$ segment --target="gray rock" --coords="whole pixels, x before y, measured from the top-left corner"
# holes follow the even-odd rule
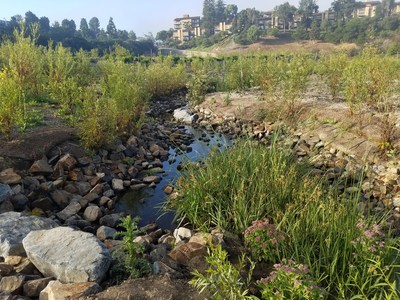
[[[146,184],[142,183],[138,184],[135,184],[130,186],[130,190],[131,189],[135,191],[141,190],[142,189],[148,187]]]
[[[92,222],[93,222],[101,218],[102,217],[102,213],[101,209],[97,206],[88,206],[85,210],[83,215],[85,220]]]
[[[116,191],[122,191],[124,190],[124,186],[123,181],[122,179],[112,179],[112,189]]]
[[[92,187],[89,182],[85,182],[84,181],[80,182],[75,182],[74,185],[77,190],[79,194],[79,195],[83,196],[87,194],[92,188]]]
[[[12,255],[22,255],[26,253],[22,245],[22,241],[26,236],[29,232],[36,230],[48,229],[53,228],[58,226],[58,224],[52,220],[48,219],[30,216],[15,212],[9,212],[0,214],[0,256],[6,257]]]
[[[12,196],[10,200],[13,206],[17,211],[20,211],[24,210],[26,206],[29,202],[29,200],[25,195],[21,194],[16,194],[18,195]]]
[[[13,195],[13,191],[12,190],[8,184],[1,184],[0,182],[0,203],[1,203],[7,199],[12,195]]]
[[[61,211],[56,214],[59,219],[63,221],[65,221],[74,215],[81,209],[81,204],[80,206],[79,202],[71,202],[70,204]]]
[[[100,225],[102,225],[114,228],[120,223],[120,219],[125,215],[122,213],[116,213],[114,214],[110,214],[102,217],[99,221]]]
[[[30,297],[39,297],[40,293],[43,289],[45,289],[49,282],[53,280],[53,278],[49,277],[45,278],[42,278],[34,280],[31,280],[27,282],[23,285],[23,292],[25,296]]]
[[[161,177],[157,176],[148,176],[144,178],[143,178],[142,182],[143,180],[143,182],[148,184],[153,183],[159,183],[161,181]]]
[[[26,178],[25,176],[22,180],[24,186],[32,191],[36,190],[38,188],[40,184],[37,178],[28,176]]]
[[[185,108],[177,108],[179,109],[175,109],[173,113],[173,117],[178,121],[188,124],[191,124],[195,122],[199,117],[197,114],[192,114]]]
[[[103,241],[107,239],[112,239],[114,238],[117,231],[113,228],[106,226],[101,226],[97,229],[96,236],[102,241]]]
[[[110,265],[111,259],[110,253],[105,247],[94,235],[67,227],[59,227],[48,230],[42,230],[30,232],[23,240],[23,245],[26,251],[28,257],[40,272],[47,277],[54,277],[61,281],[66,283],[94,281],[99,282],[103,279]]]
[[[153,239],[149,235],[145,235],[143,236],[138,236],[132,241],[136,243],[137,243],[142,246],[145,250],[149,250],[150,249],[150,245],[153,243]]]
[[[47,160],[48,159],[44,156],[41,160],[35,161],[31,167],[30,166],[29,172],[33,173],[34,174],[52,174],[53,172],[53,171],[52,167],[48,164]]]
[[[103,192],[103,196],[110,198],[114,196],[115,194],[113,190],[112,189],[108,189],[110,190],[107,190]]]
[[[175,229],[173,234],[176,240],[176,243],[179,243],[180,241],[189,240],[193,235],[193,231],[187,228],[183,227],[178,227],[180,228]]]
[[[0,214],[8,212],[13,212],[15,210],[10,200],[11,199],[7,199],[1,203],[0,206]]]
[[[59,281],[51,281],[44,290],[40,294],[39,300],[60,300],[81,299],[84,297],[92,295],[102,291],[101,287],[96,283],[93,282],[75,283],[64,284]]]
[[[70,202],[70,200],[72,197],[73,196],[69,193],[63,190],[56,190],[50,194],[55,203],[62,209],[66,207]]]
[[[93,192],[90,192],[87,194],[79,200],[80,205],[81,203],[82,208],[86,207],[89,203],[95,200],[99,197],[98,194],[97,194]]]
[[[44,211],[45,212],[49,211],[53,211],[55,208],[55,204],[50,198],[46,197],[45,198],[41,198],[36,200],[31,203],[32,208],[38,208]]]

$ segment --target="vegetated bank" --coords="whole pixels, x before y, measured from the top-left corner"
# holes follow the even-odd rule
[[[182,59],[162,56],[135,62],[125,61],[127,51],[118,47],[106,58],[94,58],[83,52],[73,55],[60,45],[54,49],[37,47],[32,39],[17,34],[15,43],[6,43],[1,48],[2,75],[0,99],[2,103],[2,131],[10,138],[19,138],[15,128],[26,130],[40,119],[40,112],[48,113],[50,108],[55,110],[76,128],[83,146],[94,149],[91,156],[81,152],[67,142],[36,161],[27,173],[10,169],[2,170],[2,209],[23,211],[46,216],[60,223],[93,232],[111,249],[121,244],[113,235],[123,215],[113,213],[117,193],[127,190],[156,185],[160,179],[157,173],[168,153],[169,144],[174,144],[182,148],[190,141],[183,128],[164,121],[158,123],[147,120],[144,113],[149,111],[146,99],[159,96],[158,106],[171,100],[162,96],[186,86],[189,99],[194,103],[202,101],[207,93],[213,91],[227,91],[222,103],[228,107],[233,103],[232,92],[259,87],[268,106],[258,113],[259,120],[248,123],[229,118],[221,122],[233,122],[234,126],[223,128],[236,134],[246,132],[268,144],[282,121],[286,119],[292,127],[297,125],[299,99],[304,95],[310,81],[319,76],[332,88],[331,93],[342,91],[333,98],[348,100],[351,114],[356,115],[366,107],[377,112],[377,118],[383,121],[381,147],[384,154],[397,155],[392,117],[395,93],[391,88],[398,63],[393,57],[384,57],[368,48],[361,56],[350,58],[344,54],[321,57],[313,55],[257,55],[220,58],[204,58]],[[395,226],[396,215],[385,224],[385,216],[363,218],[359,211],[356,180],[360,180],[361,168],[346,158],[342,169],[336,169],[338,161],[331,162],[333,154],[327,148],[321,159],[325,161],[311,171],[306,163],[298,165],[297,160],[279,142],[269,149],[249,142],[241,144],[225,153],[212,155],[205,169],[197,166],[183,176],[175,206],[180,217],[186,217],[195,228],[215,229],[211,234],[193,233],[189,228],[179,228],[172,234],[151,225],[138,232],[135,222],[126,217],[122,222],[122,249],[106,276],[112,280],[138,276],[152,272],[177,277],[187,276],[181,264],[200,270],[209,268],[204,262],[208,240],[235,246],[227,249],[241,251],[244,245],[255,250],[247,252],[252,260],[266,263],[268,267],[282,260],[286,267],[276,266],[276,273],[263,272],[258,278],[272,276],[260,282],[260,288],[256,289],[242,281],[239,270],[227,261],[225,253],[218,247],[208,259],[211,266],[220,267],[219,274],[229,271],[232,277],[226,282],[214,277],[215,269],[207,272],[211,277],[196,276],[198,287],[208,286],[215,297],[231,298],[250,290],[260,297],[292,294],[300,279],[299,297],[345,297],[361,294],[367,298],[375,293],[396,294],[391,283],[395,256],[389,245],[398,250],[397,242],[378,226]],[[295,146],[297,156],[305,157],[312,148],[322,149],[320,141],[311,142],[298,135],[288,146]],[[59,278],[64,271],[62,263],[58,270],[49,271],[34,259],[36,266],[44,276]],[[324,177],[316,179],[309,173],[325,175],[341,187],[330,191]],[[198,122],[205,122],[210,130],[219,126],[215,118],[210,122],[204,120],[213,114],[204,110],[205,116]],[[111,262],[109,255],[104,254],[106,270],[93,277],[102,280]],[[9,214],[2,214],[13,229],[16,221]],[[257,247],[261,240],[272,250],[267,253]],[[11,270],[7,280],[18,279],[21,285],[29,283],[14,276]],[[138,251],[148,253],[153,268]],[[396,195],[396,183],[387,182],[392,185],[391,196]],[[28,255],[32,261],[37,252],[34,248]],[[52,283],[47,289],[58,289],[58,283]],[[223,186],[232,187],[226,194]],[[388,82],[380,82],[379,78],[388,78]],[[389,205],[396,205],[393,196]],[[209,220],[208,210],[214,212]],[[101,245],[101,253],[108,253]],[[245,213],[235,216],[241,209]],[[370,199],[375,199],[372,189]],[[363,206],[369,208],[367,200]]]

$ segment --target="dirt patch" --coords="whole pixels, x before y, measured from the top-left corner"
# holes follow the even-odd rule
[[[76,134],[76,129],[69,126],[60,118],[55,115],[55,108],[45,108],[41,107],[40,109],[44,117],[42,125],[30,129],[26,132],[22,133],[14,133],[12,139],[8,139],[3,135],[0,134],[0,166],[1,168],[12,166],[18,169],[25,168],[27,163],[40,158],[47,154],[49,150],[60,144],[70,141],[74,143],[78,143],[78,138]]]
[[[231,39],[222,44],[215,47],[211,51],[220,54],[239,54],[251,52],[265,51],[270,52],[278,52],[307,53],[329,53],[337,51],[348,51],[359,48],[356,44],[348,43],[343,43],[339,45],[318,41],[294,41],[290,39],[280,39],[272,37],[268,37],[260,40],[259,42],[248,45],[241,45],[237,44]]]

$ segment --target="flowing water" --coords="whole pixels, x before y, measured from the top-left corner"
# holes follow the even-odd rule
[[[117,210],[130,214],[134,217],[139,215],[140,219],[139,226],[143,226],[152,222],[156,222],[160,228],[167,229],[172,229],[177,226],[173,222],[174,214],[171,212],[165,213],[161,208],[167,196],[162,189],[166,186],[170,184],[174,185],[180,173],[177,169],[181,163],[189,161],[200,161],[205,159],[214,146],[222,150],[234,143],[227,136],[216,133],[210,133],[201,129],[197,129],[187,126],[186,131],[194,136],[194,141],[190,146],[193,150],[188,153],[183,153],[177,149],[169,148],[169,160],[163,163],[163,169],[165,173],[161,174],[162,180],[157,184],[155,188],[147,188],[137,191],[130,190],[121,197],[117,204]]]

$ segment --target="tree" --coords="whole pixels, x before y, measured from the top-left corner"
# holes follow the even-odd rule
[[[311,27],[309,33],[309,39],[312,40],[318,40],[320,37],[320,26],[319,28],[318,23],[315,19],[311,24]]]
[[[395,1],[393,0],[382,0],[382,4],[381,2],[382,8],[383,16],[386,17],[390,16],[392,13],[395,6]]]
[[[224,22],[226,21],[225,8],[225,4],[223,0],[218,0],[215,5],[215,12],[216,24],[219,24],[220,22]]]
[[[116,34],[119,39],[124,40],[128,40],[129,38],[129,34],[127,30],[117,30],[117,33]]]
[[[234,30],[240,33],[241,32],[247,31],[248,28],[253,25],[256,25],[258,20],[260,16],[260,12],[254,9],[255,8],[252,9],[248,8],[248,9],[240,11],[235,19],[234,26]]]
[[[29,11],[25,13],[25,23],[28,28],[31,24],[35,23],[38,23],[39,22],[39,18],[33,13],[30,11]]]
[[[203,14],[202,27],[204,30],[204,34],[207,38],[208,37],[214,34],[215,30],[216,19],[215,6],[215,1],[213,0],[204,0],[203,5]]]
[[[95,38],[100,34],[100,22],[98,18],[96,17],[94,17],[90,19],[89,24],[89,29],[92,37]]]
[[[306,27],[302,24],[298,26],[292,35],[292,37],[296,40],[304,40],[308,39],[308,33]]]
[[[65,31],[68,35],[74,35],[74,34],[76,30],[76,25],[74,21],[75,20],[71,20],[66,19],[62,20],[61,26]]]
[[[90,38],[90,30],[86,19],[84,18],[82,18],[80,22],[80,30],[82,37],[86,39]]]
[[[290,23],[293,22],[293,17],[297,9],[296,8],[296,7],[291,5],[287,2],[285,2],[285,3],[275,7],[274,11],[274,15],[276,16],[283,21],[284,29],[284,33],[286,30],[288,24],[289,28],[290,30]]]
[[[247,38],[249,41],[253,43],[259,40],[260,39],[261,31],[259,29],[256,25],[251,25],[247,30],[246,35],[247,33]]]
[[[236,19],[236,17],[238,13],[238,9],[237,5],[231,4],[230,4],[225,7],[225,13],[226,21],[228,22],[232,22],[235,17]]]
[[[113,23],[113,19],[114,18],[110,17],[109,22],[107,26],[107,31],[106,31],[109,36],[111,37],[115,37],[117,33],[117,31],[114,21]]]
[[[357,6],[357,4],[356,0],[337,0],[332,2],[331,6],[337,17],[339,19],[343,22],[347,22],[346,21],[351,19],[353,13]]]
[[[128,33],[128,38],[133,41],[136,41],[137,37],[135,33],[136,32],[130,31]]]
[[[42,17],[39,19],[40,31],[43,33],[48,33],[50,30],[50,22],[48,18],[46,17]]]
[[[311,18],[313,14],[318,12],[319,7],[316,3],[316,0],[300,0],[299,5],[298,11],[301,16],[302,23],[304,24],[306,28],[309,28],[311,24]]]
[[[170,31],[172,30],[165,31],[167,30],[163,30],[159,32],[156,35],[156,40],[159,40],[163,42],[167,41],[170,38],[172,38],[173,32]]]

